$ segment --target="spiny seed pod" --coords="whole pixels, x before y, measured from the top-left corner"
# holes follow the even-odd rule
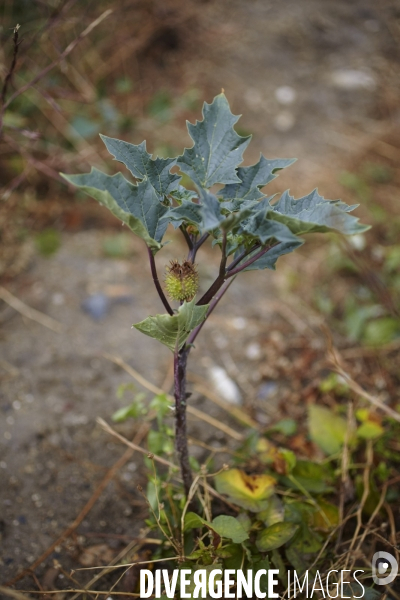
[[[191,261],[184,260],[182,264],[175,260],[172,260],[169,267],[167,267],[167,272],[165,281],[165,285],[170,298],[176,301],[191,301],[197,293],[199,285],[198,282],[198,275],[196,267]]]

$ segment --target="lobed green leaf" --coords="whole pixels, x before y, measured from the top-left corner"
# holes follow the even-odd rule
[[[80,188],[87,194],[93,197],[101,204],[105,206],[137,235],[142,238],[151,249],[155,252],[161,248],[161,241],[168,225],[168,221],[162,219],[168,209],[160,203],[154,190],[147,180],[136,186],[125,179],[120,172],[111,177],[92,167],[91,173],[79,175],[62,175],[66,180]]]
[[[236,168],[242,161],[243,153],[252,136],[244,137],[239,136],[233,128],[239,118],[232,114],[226,96],[222,93],[216,96],[211,104],[204,103],[203,110],[203,120],[195,124],[187,123],[189,133],[194,143],[193,147],[185,150],[182,156],[178,158],[177,163],[182,172],[186,173],[199,188],[208,188],[217,183],[229,184],[241,181],[236,173]]]
[[[133,325],[138,330],[152,338],[156,339],[165,345],[173,351],[176,349],[181,349],[188,337],[191,331],[205,320],[208,309],[208,305],[196,306],[194,298],[191,302],[185,302],[180,307],[177,314],[171,316],[167,314],[150,316],[141,322]]]
[[[266,159],[262,154],[258,163],[247,167],[239,167],[236,172],[241,182],[227,185],[217,194],[222,198],[224,208],[233,211],[238,210],[242,203],[259,200],[265,196],[259,189],[277,177],[276,172],[293,164],[297,159]]]
[[[160,201],[166,196],[180,187],[179,182],[181,178],[179,175],[170,173],[171,168],[176,164],[176,158],[158,158],[153,159],[146,149],[146,142],[137,145],[99,134],[102,140],[106,146],[107,150],[114,156],[115,160],[123,163],[129,170],[135,178],[142,180],[148,180]]]

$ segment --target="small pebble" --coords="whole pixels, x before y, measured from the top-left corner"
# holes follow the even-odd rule
[[[247,321],[245,318],[241,317],[236,317],[232,319],[232,326],[237,330],[243,330],[245,329],[247,325]]]
[[[339,69],[332,72],[330,78],[332,83],[336,88],[350,91],[365,90],[371,91],[375,90],[377,84],[374,77],[371,74],[364,71],[352,69]]]
[[[349,236],[349,242],[356,250],[361,251],[365,249],[366,245],[366,237],[362,234],[357,234],[355,235]]]
[[[260,400],[265,400],[272,396],[277,390],[278,387],[276,383],[272,382],[266,382],[262,384],[258,390],[257,397]]]
[[[64,294],[60,293],[54,293],[51,300],[52,300],[52,304],[56,306],[60,306],[64,305],[65,302],[65,298]]]
[[[285,86],[278,87],[275,91],[275,96],[278,102],[282,105],[288,105],[293,104],[296,99],[297,95],[295,90],[290,86],[285,85]]]
[[[98,294],[94,294],[88,297],[82,302],[81,306],[84,312],[85,312],[95,320],[100,320],[104,318],[108,313],[111,306],[111,301],[105,294],[99,293]]]
[[[209,369],[210,378],[214,386],[217,393],[226,401],[232,404],[237,405],[242,404],[242,399],[240,391],[237,385],[229,376],[226,371],[222,367],[214,366]]]
[[[261,358],[261,349],[260,345],[256,342],[254,342],[249,344],[246,348],[245,353],[246,357],[250,360],[257,360]]]

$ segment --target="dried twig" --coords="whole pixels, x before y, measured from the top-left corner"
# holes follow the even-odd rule
[[[244,437],[242,434],[233,429],[229,426],[214,418],[200,410],[192,406],[187,406],[187,412],[197,418],[209,424],[223,432],[230,437],[238,441],[243,441]]]
[[[359,396],[368,400],[371,404],[380,409],[396,421],[400,422],[400,414],[385,404],[375,396],[373,396],[363,389],[345,370],[342,365],[342,361],[339,352],[333,345],[329,332],[325,329],[328,339],[328,358],[335,370],[346,382],[350,389]]]
[[[28,318],[57,333],[64,333],[64,326],[53,318],[27,305],[1,285],[0,287],[0,299],[1,299],[19,313]]]
[[[97,421],[103,428],[106,431],[118,439],[127,446],[131,447],[135,450],[139,451],[140,453],[148,455],[148,451],[145,450],[139,446],[135,445],[131,442],[118,433],[113,429],[102,419],[98,417]],[[226,504],[233,510],[237,512],[241,509],[232,504],[224,497],[215,490],[207,483],[202,480],[201,479],[200,484],[205,487],[210,494],[219,499]],[[154,461],[179,471],[179,468],[171,462],[164,459],[156,455],[152,454]],[[177,477],[179,480],[180,478],[178,475]]]
[[[145,537],[139,540],[134,540],[129,543],[113,560],[110,564],[105,567],[90,580],[85,586],[85,591],[90,590],[91,586],[98,581],[112,570],[114,566],[120,562],[131,550],[137,550],[147,541]],[[76,600],[81,594],[81,592],[77,592],[70,600]],[[145,536],[148,530],[142,533]]]
[[[86,37],[105,19],[113,12],[112,9],[107,9],[96,19],[78,36],[69,44],[56,60],[51,63],[41,71],[31,80],[14,92],[8,100],[3,106],[3,112],[7,109],[10,104],[19,96],[25,92],[34,85],[68,56],[81,41]]]
[[[20,26],[18,23],[13,30],[14,35],[13,36],[13,48],[14,46],[12,62],[8,72],[4,80],[4,81],[0,97],[0,102],[4,106],[7,93],[9,83],[11,82],[12,76],[15,70],[16,65],[19,46],[21,42],[19,40],[19,32]]]
[[[259,430],[259,424],[251,417],[240,408],[232,405],[222,399],[216,394],[210,390],[204,385],[199,382],[200,378],[189,372],[188,377],[189,381],[195,382],[193,390],[205,397],[224,410],[239,421],[254,429]]]
[[[19,600],[33,600],[31,596],[24,592],[24,593],[21,592],[10,588],[5,586],[0,586],[0,593],[4,594],[7,597],[14,598],[12,599]],[[36,591],[32,593],[37,593]]]
[[[128,373],[141,385],[146,389],[157,395],[166,394],[167,398],[174,404],[174,398],[163,390],[150,382],[134,369],[119,357],[116,357],[108,354],[104,354],[103,357],[118,365]],[[188,413],[222,431],[227,435],[238,441],[242,441],[244,437],[240,433],[203,412],[189,405],[187,408]]]
[[[96,420],[99,425],[108,433],[118,439],[126,445],[133,450],[137,451],[142,454],[147,455],[150,453],[138,445],[135,441],[131,442],[125,438],[117,432],[107,423],[102,418],[98,417]],[[163,458],[158,456],[151,453],[154,461],[174,469],[178,470],[178,467],[171,462]]]
[[[345,568],[347,568],[348,562],[352,555],[355,544],[362,526],[362,513],[370,492],[370,473],[373,462],[373,448],[371,440],[368,439],[366,449],[366,467],[364,471],[363,484],[364,487],[362,497],[358,507],[356,515],[357,517],[357,523],[354,535],[347,553],[345,565]]]

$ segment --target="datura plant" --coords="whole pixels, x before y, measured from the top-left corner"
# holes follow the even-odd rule
[[[186,423],[186,372],[188,355],[205,322],[238,274],[250,270],[275,269],[278,258],[293,251],[304,243],[303,236],[308,233],[336,231],[348,235],[357,234],[368,229],[349,214],[357,205],[350,206],[339,200],[327,200],[315,190],[296,200],[287,190],[277,199],[260,191],[276,177],[278,171],[291,165],[296,159],[267,159],[262,154],[256,165],[239,166],[252,136],[241,137],[234,129],[239,117],[232,115],[226,96],[221,92],[210,104],[204,103],[202,121],[187,125],[194,146],[185,149],[182,155],[174,158],[154,158],[146,151],[146,141],[138,145],[101,135],[109,152],[129,170],[135,181],[131,182],[120,173],[110,176],[94,168],[89,174],[64,175],[65,179],[101,203],[143,240],[147,247],[152,278],[166,313],[148,317],[133,327],[166,345],[174,353],[175,411],[175,441],[185,492],[188,497],[192,479],[188,451]],[[180,229],[188,247],[187,258],[182,261],[174,260],[166,267],[164,290],[157,273],[154,256],[162,249],[169,224]],[[196,264],[198,250],[209,238],[221,254],[220,265],[214,281],[207,290],[198,295],[199,280]],[[181,175],[170,171],[176,166],[193,182],[196,192],[181,185]],[[172,307],[166,295],[179,306]]]

